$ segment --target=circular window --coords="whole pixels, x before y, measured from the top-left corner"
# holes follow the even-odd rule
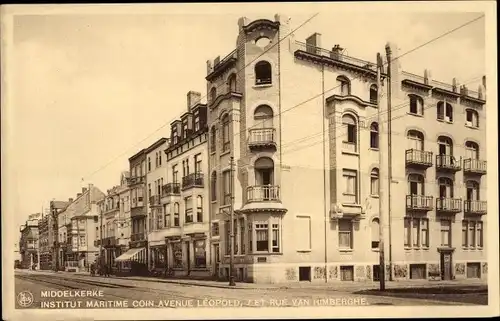
[[[259,38],[255,40],[255,43],[258,47],[263,48],[269,45],[271,41],[270,40],[269,38],[265,37],[259,37]]]

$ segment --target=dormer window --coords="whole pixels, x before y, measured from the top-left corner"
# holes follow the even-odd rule
[[[271,65],[269,62],[265,61],[259,61],[255,66],[255,78],[256,80],[255,85],[271,84],[272,82],[272,70]]]
[[[179,141],[178,133],[177,131],[177,127],[174,127],[172,131],[172,140],[174,145],[178,143]]]
[[[199,110],[196,110],[194,113],[194,130],[196,133],[199,129],[200,131],[200,117]]]
[[[183,138],[187,138],[188,130],[188,123],[186,119],[183,123]]]

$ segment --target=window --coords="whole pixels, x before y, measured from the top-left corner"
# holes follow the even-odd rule
[[[453,120],[453,108],[450,103],[445,102],[441,101],[437,103],[437,119],[439,120],[443,120],[448,122],[452,122]]]
[[[183,260],[182,243],[180,242],[174,242],[176,243],[172,243],[173,264],[173,267],[176,268],[182,268],[183,266]]]
[[[477,128],[479,127],[479,117],[478,112],[472,109],[466,109],[466,126]]]
[[[217,91],[215,87],[213,87],[210,91],[210,102],[212,102],[212,103],[216,100],[217,96]]]
[[[85,236],[80,236],[79,239],[79,243],[80,241],[79,245],[82,246],[86,246],[86,241]]]
[[[450,178],[446,177],[440,177],[439,179],[438,177],[439,193],[439,198],[442,199],[449,198],[453,198],[453,182]]]
[[[421,248],[421,247],[425,248],[429,247],[429,241],[428,218],[420,218],[404,217],[404,246],[408,248]]]
[[[191,223],[193,222],[193,218],[192,197],[190,196],[185,198],[185,223]]]
[[[273,111],[271,107],[267,105],[260,105],[255,109],[254,114],[254,128],[258,128],[267,129],[273,128]]]
[[[229,92],[237,92],[237,85],[236,78],[236,74],[232,74],[229,78],[228,80],[228,84]]]
[[[346,144],[351,145],[350,150],[351,151],[355,152],[357,151],[356,147],[357,141],[357,127],[356,120],[353,115],[348,114],[346,114],[342,116],[342,123],[345,129],[346,129],[345,136],[343,139],[344,145]],[[343,147],[344,149],[349,147]]]
[[[234,254],[238,254],[239,247],[238,246],[238,237],[237,239],[238,234],[238,230],[237,219],[234,219],[233,222],[233,233],[234,239],[233,237],[234,250]]]
[[[231,253],[231,246],[230,227],[230,223],[229,221],[225,221],[224,226],[224,232],[226,248],[226,255],[230,255]]]
[[[205,251],[206,245],[206,241],[204,240],[194,240],[193,243],[194,249],[194,253],[195,267],[198,268],[202,268],[206,267],[206,249]]]
[[[179,139],[176,125],[172,130],[172,140],[174,145],[178,143]]]
[[[249,250],[250,254],[253,250],[253,223],[248,223],[248,234]]]
[[[163,218],[164,220],[163,211],[162,213],[163,208],[161,207],[160,207],[156,209],[157,213],[156,213],[158,220],[158,229],[162,229],[164,227]]]
[[[370,177],[371,182],[370,187],[370,194],[373,195],[379,195],[379,171],[377,168],[373,168],[371,172]]]
[[[230,184],[230,171],[224,171],[222,176],[223,176],[222,188],[223,194],[223,205],[227,205],[230,204],[231,197]]]
[[[213,224],[212,222],[212,236],[219,236],[220,231],[219,230],[219,224],[218,222],[214,222]]]
[[[440,223],[441,244],[441,246],[450,247],[451,247],[452,242],[451,241],[451,220],[441,220]]]
[[[216,151],[216,138],[217,140],[216,133],[216,129],[215,125],[211,127],[210,136],[210,152],[213,153]]]
[[[468,201],[472,201],[479,200],[479,194],[480,196],[479,189],[479,183],[475,181],[469,180],[466,183],[466,200]]]
[[[419,115],[423,115],[424,111],[424,107],[423,98],[419,96],[411,94],[409,95],[408,95],[410,102],[410,113],[413,114]]]
[[[378,123],[375,122],[370,125],[370,148],[378,149],[379,147],[379,128]]]
[[[269,62],[265,61],[261,61],[255,64],[255,77],[256,81],[255,84],[258,85],[267,84],[271,84],[272,82],[272,70],[271,65]]]
[[[148,159],[148,171],[151,171],[151,160],[149,156]]]
[[[151,188],[151,183],[148,183],[148,196],[151,196],[152,195]]]
[[[217,173],[214,171],[211,176],[211,199],[212,201],[216,201],[217,199]]]
[[[174,227],[178,227],[180,226],[179,213],[179,205],[178,203],[174,203]]]
[[[184,159],[182,163],[183,165],[183,177],[187,177],[185,176],[189,175],[190,170],[189,169],[189,161],[187,158],[185,161]]]
[[[379,249],[380,237],[380,223],[378,218],[374,218],[371,223],[371,249]]]
[[[239,221],[239,232],[240,240],[241,254],[245,254],[245,248],[246,250],[245,243],[245,230],[246,225],[245,224],[245,220],[242,218],[240,218]]]
[[[223,140],[222,151],[223,153],[229,151],[230,147],[230,139],[229,134],[230,136],[230,130],[229,125],[230,127],[229,115],[227,114],[225,115],[224,115],[222,119],[223,133]]]
[[[420,132],[415,130],[409,130],[407,135],[408,145],[409,143],[408,149],[419,150],[424,150],[424,137],[423,133]]]
[[[280,232],[279,225],[277,224],[272,224],[272,252],[277,253],[281,252],[280,251],[280,235],[279,230]]]
[[[199,110],[196,110],[194,113],[194,121],[193,119],[194,125],[194,131],[196,132],[200,130],[200,117]]]
[[[353,224],[351,220],[344,219],[340,219],[339,221],[338,219],[338,228],[339,244],[339,248],[344,249],[353,249]]]
[[[463,220],[462,223],[462,246],[466,248],[472,248],[470,249],[479,248],[483,247],[483,221]]]
[[[194,156],[195,167],[194,172],[197,173],[201,173],[202,171],[202,164],[201,153]]]
[[[197,222],[203,222],[203,197],[201,196],[197,196]]]
[[[377,85],[373,84],[370,87],[370,102],[375,104],[378,103],[378,89]]]
[[[409,195],[425,195],[424,192],[424,178],[422,175],[418,174],[409,174],[408,177],[408,189]]]
[[[269,251],[268,224],[266,223],[257,223],[256,225],[255,223],[256,239],[256,251]]]
[[[183,125],[182,134],[183,138],[187,138],[188,134],[188,123],[186,119],[183,123]]]
[[[344,196],[349,196],[344,202],[356,204],[357,200],[357,171],[344,169],[343,171],[344,185]]]
[[[348,78],[344,76],[338,76],[336,80],[337,80],[337,85],[339,89],[339,94],[342,96],[346,96],[351,94],[350,82]]]
[[[165,228],[170,228],[171,224],[171,220],[170,205],[169,203],[165,204],[164,203],[163,208],[164,216]]]
[[[162,166],[162,152],[160,152],[162,151],[158,152],[158,166]]]
[[[467,141],[465,144],[466,154],[465,158],[468,159],[479,159],[479,147],[477,143],[471,141]]]

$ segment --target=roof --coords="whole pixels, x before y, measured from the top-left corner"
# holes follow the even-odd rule
[[[163,144],[166,143],[167,139],[162,137],[157,141],[151,145],[147,148],[145,149],[145,153],[148,153],[155,149],[159,147]]]
[[[64,209],[68,204],[68,202],[64,201],[51,201],[51,207],[57,209]]]
[[[132,161],[140,156],[145,156],[145,149],[143,149],[141,150],[129,158],[129,162]]]

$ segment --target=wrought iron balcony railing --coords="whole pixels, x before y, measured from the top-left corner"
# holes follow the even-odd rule
[[[199,187],[203,188],[204,184],[203,173],[192,173],[182,178],[182,189],[185,189],[195,187]]]
[[[259,202],[276,201],[280,201],[280,190],[279,186],[271,185],[261,185],[259,186],[249,186],[247,189],[247,198],[248,202]]]
[[[172,195],[179,195],[180,193],[180,183],[168,183],[162,186],[162,194],[163,196]]]

